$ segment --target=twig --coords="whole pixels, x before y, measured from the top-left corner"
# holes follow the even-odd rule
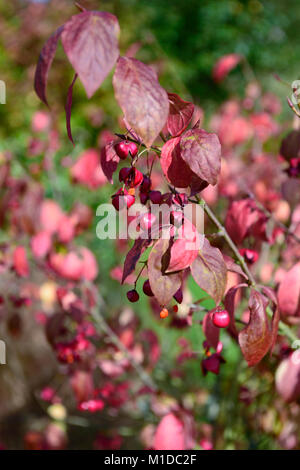
[[[250,190],[246,190],[247,193],[250,198],[254,201],[258,208],[259,209],[270,219],[288,235],[292,237],[299,243],[300,243],[300,238],[292,231],[290,227],[288,227],[281,222],[276,219],[271,212],[270,212],[257,200],[255,196]]]
[[[158,390],[157,386],[149,375],[136,361],[129,350],[124,345],[119,338],[108,324],[105,319],[100,312],[101,304],[103,305],[102,299],[100,300],[99,296],[96,291],[96,289],[92,289],[96,296],[96,305],[90,309],[90,313],[99,329],[106,334],[114,344],[124,355],[129,361],[138,374],[141,380],[146,386],[151,388],[154,392]],[[91,288],[90,284],[88,287]]]
[[[224,238],[231,249],[240,263],[243,269],[249,280],[250,283],[253,287],[257,284],[244,259],[239,252],[238,249],[225,228],[217,218],[213,212],[206,203],[203,199],[196,201],[203,206],[206,213],[209,217],[212,220],[219,230],[220,235]]]
[[[75,2],[75,6],[82,12],[88,11],[85,9],[87,8],[85,8],[82,6],[77,2]]]
[[[300,113],[295,107],[289,98],[287,96],[287,101],[289,106],[296,115],[300,118]]]

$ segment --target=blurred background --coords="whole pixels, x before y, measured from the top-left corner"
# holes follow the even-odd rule
[[[165,396],[156,397],[156,401],[144,396],[134,401],[124,398],[125,409],[113,405],[99,416],[81,418],[72,402],[70,387],[62,378],[70,373],[58,368],[54,354],[33,316],[44,311],[45,295],[49,295],[49,282],[57,281],[35,269],[33,281],[40,290],[33,306],[19,309],[17,314],[12,306],[1,312],[0,337],[7,342],[8,365],[0,367],[0,440],[4,448],[39,448],[41,432],[55,446],[73,448],[116,448],[144,448],[139,435],[145,425],[155,426],[160,410],[177,400],[194,410],[203,437],[212,435],[218,448],[279,448],[276,439],[281,428],[273,413],[272,377],[267,373],[259,379],[243,363],[239,349],[227,336],[223,340],[227,347],[226,362],[220,374],[203,377],[198,360],[185,363],[185,378],[173,374],[179,349],[178,340],[182,335],[180,328],[166,328],[151,312],[147,300],[141,298],[138,307],[129,306],[126,297],[127,286],[120,286],[116,269],[124,259],[126,248],[109,241],[100,242],[96,236],[96,208],[100,203],[108,201],[114,189],[108,184],[102,184],[97,190],[74,184],[69,170],[84,150],[101,146],[105,140],[104,131],[120,132],[119,110],[113,95],[110,75],[89,102],[79,80],[74,87],[72,125],[76,146],[70,145],[65,128],[64,104],[73,73],[60,44],[49,76],[48,95],[53,126],[51,132],[40,133],[34,118],[38,111],[48,111],[39,101],[33,89],[34,71],[42,46],[56,28],[78,11],[71,0],[0,0],[0,79],[5,81],[7,89],[7,103],[0,106],[0,155],[2,168],[9,162],[11,177],[43,188],[43,198],[55,200],[66,214],[72,211],[76,202],[84,203],[91,209],[93,216],[89,229],[76,237],[76,244],[88,246],[96,257],[99,273],[95,283],[107,305],[106,314],[108,319],[118,319],[122,313],[132,319],[135,334],[149,329],[157,335],[161,350],[160,359],[151,373],[165,390]],[[204,123],[208,123],[215,112],[230,98],[243,99],[248,83],[258,80],[264,92],[272,92],[283,106],[278,122],[292,121],[290,108],[284,103],[291,90],[275,78],[275,73],[288,83],[299,78],[300,40],[299,36],[300,4],[297,0],[276,1],[260,0],[125,0],[103,1],[81,0],[83,7],[111,12],[118,17],[121,29],[120,46],[122,55],[130,49],[135,57],[155,67],[159,74],[161,84],[169,91],[177,93],[184,99],[193,101],[204,110]],[[14,228],[9,216],[12,205],[7,205],[5,189],[1,188],[1,206],[0,245],[18,242],[27,236]],[[212,79],[212,69],[220,57],[232,53],[243,55],[247,60],[236,67],[224,81],[217,83]],[[59,407],[52,409],[40,399],[40,393],[49,384],[60,391]],[[203,336],[200,324],[186,330],[184,334],[196,350],[202,344]],[[257,393],[256,402],[238,401],[243,383],[251,384]],[[20,292],[20,281],[13,276],[0,281],[0,290],[12,289],[14,296]],[[25,201],[31,219],[35,217],[35,198]],[[199,299],[199,289],[190,281],[191,300]],[[278,138],[272,145],[278,149]],[[203,306],[212,307],[211,300]]]

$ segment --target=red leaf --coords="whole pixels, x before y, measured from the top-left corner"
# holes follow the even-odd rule
[[[272,353],[274,347],[277,339],[278,327],[280,319],[280,313],[279,313],[277,297],[275,292],[271,287],[267,286],[261,286],[262,291],[263,293],[268,299],[271,303],[271,307],[273,312],[271,327],[272,333],[272,342],[270,350],[270,353]]]
[[[286,316],[300,316],[300,261],[288,271],[281,282],[279,286],[278,293],[278,299],[279,309],[282,314]]]
[[[167,180],[176,187],[183,188],[187,187],[191,184],[194,174],[183,160],[180,155],[180,136],[175,138],[171,139],[164,144],[161,151],[161,156],[160,161],[163,172]]]
[[[109,144],[102,148],[101,153],[101,165],[103,172],[107,179],[112,185],[113,181],[112,177],[117,168],[118,164],[120,160],[115,151],[112,143]]]
[[[197,284],[213,298],[218,306],[222,299],[225,291],[227,279],[227,269],[222,255],[219,249],[211,246],[208,240],[205,237],[203,247],[199,250],[199,254],[191,266],[191,273]]]
[[[250,199],[242,199],[244,200],[235,201],[231,204],[226,215],[225,226],[230,236],[236,244],[240,244],[249,233],[251,229],[256,227],[256,223],[260,228],[262,225],[262,223],[265,217],[263,213],[258,210],[256,205],[254,201]]]
[[[211,312],[210,312],[204,315],[203,322],[202,326],[205,337],[210,347],[213,347],[216,351],[219,342],[220,330],[220,329],[216,327],[213,323],[211,319]]]
[[[162,274],[162,260],[163,256],[168,249],[169,240],[161,239],[157,241],[152,249],[148,259],[148,270],[150,285],[153,293],[160,305],[163,306],[167,305],[171,300],[173,296],[181,286],[182,280],[181,274]]]
[[[66,121],[67,131],[69,139],[72,143],[74,146],[73,135],[72,137],[71,126],[71,121],[70,123],[71,117],[72,100],[73,96],[73,87],[77,78],[78,74],[75,74],[72,82],[68,90],[66,106],[65,107],[66,117]]]
[[[89,99],[95,93],[114,65],[119,55],[118,43],[119,29],[119,25],[116,17],[110,13],[94,11],[86,11],[72,17],[64,26],[62,34],[62,43],[67,56],[83,84]]]
[[[183,100],[176,94],[172,93],[168,93],[169,102],[170,104],[169,115],[167,121],[167,128],[169,133],[174,137],[180,135],[187,127],[191,120],[193,116],[194,110],[194,104]]]
[[[171,412],[163,417],[158,426],[155,433],[153,446],[154,450],[186,450],[184,427],[183,423]]]
[[[237,337],[237,330],[235,324],[234,309],[235,311],[235,297],[238,290],[239,289],[243,287],[247,287],[249,286],[245,283],[235,286],[230,288],[227,292],[225,296],[224,302],[225,308],[228,312],[230,316],[230,322],[229,329],[235,337],[236,335]]]
[[[25,248],[22,246],[17,246],[14,251],[13,256],[13,265],[16,272],[19,276],[24,277],[28,277],[29,275],[29,267],[26,254]]]
[[[165,269],[165,273],[169,273],[183,270],[190,266],[197,257],[199,251],[200,245],[200,238],[196,228],[189,220],[185,219],[183,224],[180,228],[182,232],[181,237],[173,242],[170,248],[170,259],[167,268]]]
[[[166,122],[169,110],[169,105],[167,93],[159,84],[156,74],[152,68],[133,58],[123,57],[119,57],[113,79],[116,98],[123,112],[128,123],[143,141],[149,148],[164,126]]]
[[[277,334],[277,330],[278,322],[273,320],[272,325],[269,324],[268,318],[266,312],[266,302],[264,298],[260,293],[253,289],[252,288],[249,301],[250,320],[247,326],[241,330],[238,336],[238,340],[243,354],[249,366],[254,366],[263,358],[272,347],[274,338]]]
[[[223,257],[226,264],[227,270],[228,271],[236,273],[240,275],[246,279],[248,279],[247,275],[244,272],[240,265],[236,264],[234,260],[230,257],[226,255],[223,254]]]
[[[276,371],[275,378],[276,387],[277,391],[282,398],[287,402],[295,401],[299,398],[300,394],[300,363],[299,350],[295,350],[288,358],[283,360],[280,364]]]
[[[181,149],[181,157],[193,172],[201,179],[213,185],[217,184],[217,180],[221,167],[221,146],[217,135],[212,133],[208,133],[202,129],[193,129],[185,132],[181,137],[180,145]]]
[[[127,254],[125,259],[123,272],[122,279],[122,285],[126,279],[134,270],[137,262],[142,254],[145,250],[150,244],[152,240],[144,239],[136,239],[132,247]]]
[[[46,89],[48,74],[56,52],[58,41],[63,31],[64,26],[60,26],[55,32],[48,40],[44,46],[40,54],[37,65],[36,72],[35,70],[34,86],[36,93],[41,100],[43,102],[48,105],[46,94]]]
[[[88,149],[81,154],[76,162],[71,169],[71,174],[74,180],[86,186],[92,190],[97,188],[102,185],[106,183],[105,175],[100,165],[100,157],[99,152],[95,149]]]

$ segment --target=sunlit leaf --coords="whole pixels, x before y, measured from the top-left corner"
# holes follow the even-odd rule
[[[121,57],[118,60],[113,80],[116,98],[123,112],[128,123],[143,141],[148,148],[151,145],[162,129],[166,122],[169,110],[169,105],[167,93],[159,84],[156,74],[152,68],[133,58]]]

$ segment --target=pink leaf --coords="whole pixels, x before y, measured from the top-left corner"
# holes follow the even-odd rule
[[[119,25],[116,17],[110,13],[93,11],[86,11],[72,17],[64,26],[62,34],[62,41],[64,49],[71,63],[83,84],[89,99],[95,93],[114,65],[119,55],[118,45]]]
[[[128,123],[143,141],[147,147],[150,147],[164,126],[168,117],[169,107],[168,97],[166,92],[159,84],[156,74],[152,68],[135,59],[121,56],[118,60],[113,80],[116,98],[123,112]]]
[[[300,316],[300,261],[289,270],[283,278],[279,285],[278,294],[278,299],[279,309],[282,315],[289,316]]]
[[[82,258],[82,270],[81,274],[82,278],[83,278],[89,281],[94,281],[98,274],[98,267],[97,262],[94,255],[93,254],[89,249],[85,247],[81,247],[79,251]]]
[[[95,149],[88,149],[82,153],[79,157],[77,161],[71,169],[71,174],[74,180],[86,186],[91,189],[95,189],[105,184],[106,180],[105,176],[102,170],[100,163],[100,157],[99,152]]]
[[[51,237],[50,233],[46,231],[41,231],[34,236],[31,241],[31,247],[33,254],[37,257],[43,257],[47,255],[50,250],[52,244]]]
[[[28,277],[29,275],[29,267],[26,254],[25,248],[22,246],[17,246],[14,251],[13,256],[13,265],[16,272],[20,277]]]
[[[185,440],[184,425],[173,413],[169,413],[163,417],[158,426],[155,433],[153,446],[154,450],[186,450]]]
[[[208,133],[202,129],[193,129],[185,132],[181,137],[180,145],[181,149],[181,157],[186,163],[192,171],[194,173],[201,179],[213,185],[217,183],[218,176],[221,168],[221,146],[217,135],[212,133]]]
[[[36,93],[41,100],[48,106],[46,95],[46,89],[48,74],[56,52],[58,41],[63,31],[64,26],[60,26],[56,31],[49,39],[44,46],[40,54],[35,74],[34,82],[34,86]]]
[[[231,54],[225,55],[218,60],[214,67],[213,72],[213,77],[216,82],[219,82],[223,80],[233,68],[235,68],[237,64],[241,61],[242,57],[242,56],[233,53]]]
[[[169,102],[170,104],[169,115],[167,121],[167,128],[169,133],[174,137],[180,135],[187,127],[191,121],[194,111],[194,107],[193,103],[182,100],[177,94],[172,93],[168,93]]]
[[[61,221],[64,215],[60,207],[54,200],[47,199],[42,202],[40,212],[40,222],[43,229],[50,234],[57,232],[60,226]]]
[[[300,363],[299,350],[292,353],[288,358],[283,360],[280,364],[276,371],[275,378],[276,387],[277,391],[282,398],[287,402],[296,401],[300,396]]]
[[[182,232],[179,238],[170,244],[170,257],[168,265],[164,272],[169,273],[183,270],[191,266],[191,265],[197,257],[199,251],[200,245],[200,238],[198,233],[195,227],[189,220],[185,219],[183,225],[179,228]]]

